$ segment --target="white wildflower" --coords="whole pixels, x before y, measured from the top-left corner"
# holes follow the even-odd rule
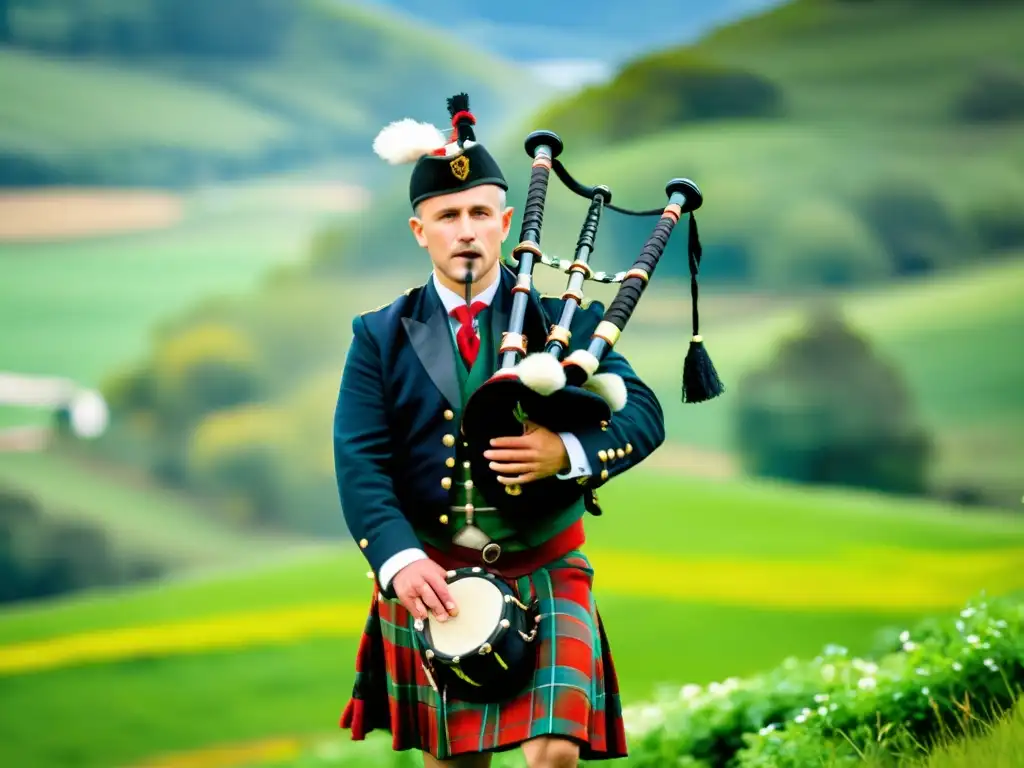
[[[772,723],[760,729],[759,732],[760,735],[765,736],[775,731],[776,729],[776,724]]]
[[[903,644],[903,650],[906,652],[911,652],[917,648],[917,646],[913,641],[908,641]]]
[[[806,715],[800,714],[801,715],[797,715],[794,719],[796,723],[800,723],[801,724],[805,722],[807,718]]]
[[[834,680],[835,674],[835,666],[831,664],[826,664],[821,667],[821,673],[822,677],[826,682],[830,682]]]
[[[821,706],[817,711],[819,715],[824,716],[828,714],[828,708],[824,706]]]
[[[876,687],[876,680],[872,677],[868,676],[868,677],[861,678],[858,682],[858,687],[862,689],[872,689]]]
[[[980,636],[973,634],[967,636],[966,641],[969,644],[977,646],[980,641]]]
[[[991,670],[994,671],[998,670],[998,665],[994,661],[994,660],[990,658],[986,658],[983,663]]]
[[[700,694],[702,690],[701,686],[694,684],[686,684],[681,688],[679,697],[684,700],[691,700]]]
[[[952,667],[954,671],[958,672],[962,671],[963,667],[961,663],[959,662],[953,662]]]
[[[976,611],[973,607],[967,607],[959,613],[964,618],[969,618],[974,615]]]
[[[919,667],[915,670],[917,675],[926,676],[929,674],[929,670],[923,667]]]
[[[814,701],[817,703],[821,703],[829,700],[829,695],[825,693],[819,693],[814,696]]]
[[[926,695],[925,696],[929,695],[930,691],[929,687],[927,686],[926,686],[921,689],[922,694]]]
[[[963,633],[965,630],[965,623],[961,620],[957,620],[956,623],[956,627],[959,632]]]
[[[900,643],[905,643],[909,641],[910,635],[909,631],[905,630],[899,635]]]

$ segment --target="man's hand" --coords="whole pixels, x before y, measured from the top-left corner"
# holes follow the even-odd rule
[[[392,583],[396,595],[401,603],[415,618],[426,620],[428,607],[439,621],[445,621],[451,616],[457,616],[457,607],[448,590],[446,581],[447,573],[439,564],[429,559],[419,559],[402,568],[394,577]]]
[[[490,460],[490,468],[499,474],[498,481],[504,484],[521,484],[555,475],[570,468],[569,457],[561,438],[555,433],[531,422],[525,422],[526,433],[521,436],[496,438],[491,440],[491,449],[484,452],[484,457]]]

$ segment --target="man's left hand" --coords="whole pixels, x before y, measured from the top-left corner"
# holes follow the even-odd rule
[[[545,428],[528,421],[524,424],[527,433],[520,436],[495,438],[491,440],[492,448],[484,452],[484,457],[490,460],[490,468],[499,474],[498,481],[506,485],[521,484],[548,477],[568,470],[570,465],[565,445],[557,434]]]

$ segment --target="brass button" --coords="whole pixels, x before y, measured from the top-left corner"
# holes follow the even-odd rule
[[[452,410],[448,409],[444,411],[444,418],[449,421],[453,420],[454,416],[454,414]]]
[[[467,470],[471,468],[471,465],[470,461],[464,461],[463,464],[463,468]]]
[[[609,422],[605,420],[601,420],[601,427],[602,431],[607,431]]]
[[[621,448],[616,451],[617,458],[621,459],[624,458],[625,453],[623,449]]]
[[[365,538],[364,538],[360,540],[359,545],[362,549],[364,549],[368,547],[369,543],[367,539]]]
[[[607,460],[607,454],[605,450],[602,449],[598,451],[598,458],[603,462]]]
[[[447,525],[449,521],[449,518],[447,514],[442,514],[439,519],[440,523],[443,525]]]
[[[450,468],[454,467],[455,463],[455,459],[452,457],[448,457],[445,461],[445,463],[446,467]]]
[[[450,489],[452,484],[452,479],[447,477],[441,479],[441,486],[446,490]]]
[[[474,512],[474,506],[471,504],[467,503],[464,508],[465,512],[468,516]]]
[[[464,485],[467,490],[471,490],[474,486],[474,484],[472,480],[467,480]]]
[[[614,459],[616,454],[616,450],[613,446],[612,448],[608,449],[608,453],[609,459],[615,460]]]
[[[455,438],[452,434],[447,434],[443,436],[443,444],[447,447],[452,447],[455,442]]]
[[[632,453],[633,448],[631,444],[627,443],[625,447],[625,452],[627,455]]]
[[[609,473],[607,469],[601,471],[601,479],[607,479],[609,475]]]

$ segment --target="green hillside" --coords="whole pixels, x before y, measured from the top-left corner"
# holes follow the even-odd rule
[[[983,511],[967,516],[935,504],[900,502],[869,495],[803,491],[767,484],[737,485],[691,480],[644,469],[614,482],[601,494],[607,515],[588,521],[588,553],[597,570],[597,593],[617,659],[627,704],[648,699],[657,684],[705,683],[768,668],[790,655],[813,657],[827,642],[845,645],[855,654],[865,653],[921,616],[954,609],[979,588],[996,595],[1024,586],[1018,564],[1024,544],[1021,519]],[[351,686],[352,656],[365,614],[370,587],[359,552],[348,548],[249,570],[14,609],[0,616],[0,670],[8,716],[0,720],[0,752],[9,764],[84,766],[137,763],[149,755],[245,740],[332,732]],[[71,715],[82,701],[103,701],[103,718],[85,719]],[[64,722],[40,739],[39,722]],[[138,707],[139,701],[160,701],[156,709]],[[651,571],[672,574],[672,578],[651,578]]]
[[[59,0],[37,5],[11,0],[11,39],[0,43],[0,87],[8,97],[0,107],[0,185],[71,183],[174,185],[274,173],[340,158],[367,157],[374,134],[389,121],[410,114],[445,125],[444,97],[463,88],[474,94],[480,112],[498,118],[516,110],[515,101],[529,81],[517,68],[474,50],[470,69],[439,32],[428,32],[383,9],[370,10],[327,0],[304,0],[293,4],[269,0],[247,9],[234,0],[216,4],[155,2],[133,8],[112,0],[96,0],[86,5]]]
[[[705,279],[732,287],[770,289],[870,283],[928,273],[1024,244],[1024,170],[1012,159],[1024,155],[1024,58],[1014,32],[1024,21],[1024,8],[1014,3],[941,3],[927,6],[917,0],[866,3],[835,0],[796,0],[722,28],[690,46],[654,52],[630,62],[609,82],[536,107],[501,143],[492,138],[513,188],[510,198],[520,209],[530,175],[521,140],[529,131],[544,127],[559,132],[565,143],[563,162],[585,184],[609,184],[619,205],[645,209],[664,204],[664,184],[675,175],[693,178],[706,194],[700,217],[706,256],[702,269]],[[416,247],[394,223],[406,214],[398,193],[389,208],[350,236],[351,248],[335,253],[335,270],[342,272],[373,244],[385,243],[402,269],[419,259]],[[606,213],[593,259],[613,270],[628,269],[653,227],[653,221]],[[570,257],[587,205],[556,182],[551,185],[542,241],[545,248]],[[659,276],[686,277],[686,260],[677,256],[659,266]]]
[[[1018,481],[1024,450],[1020,437],[1024,422],[1024,364],[1013,351],[1024,333],[1024,257],[1024,253],[1004,263],[974,268],[919,283],[867,291],[833,294],[831,300],[857,332],[864,335],[886,360],[892,361],[908,383],[915,405],[939,440],[939,454],[933,470],[937,489],[982,491],[989,498],[1015,506],[1020,496]],[[664,401],[669,442],[731,454],[739,449],[734,437],[737,400],[735,392],[744,376],[769,358],[783,339],[806,326],[805,310],[829,299],[825,296],[743,307],[742,301],[728,297],[702,302],[702,329],[716,367],[732,391],[717,400],[697,406],[681,405],[679,391],[685,343],[680,331],[688,321],[688,300],[679,292],[653,288],[618,345]]]

